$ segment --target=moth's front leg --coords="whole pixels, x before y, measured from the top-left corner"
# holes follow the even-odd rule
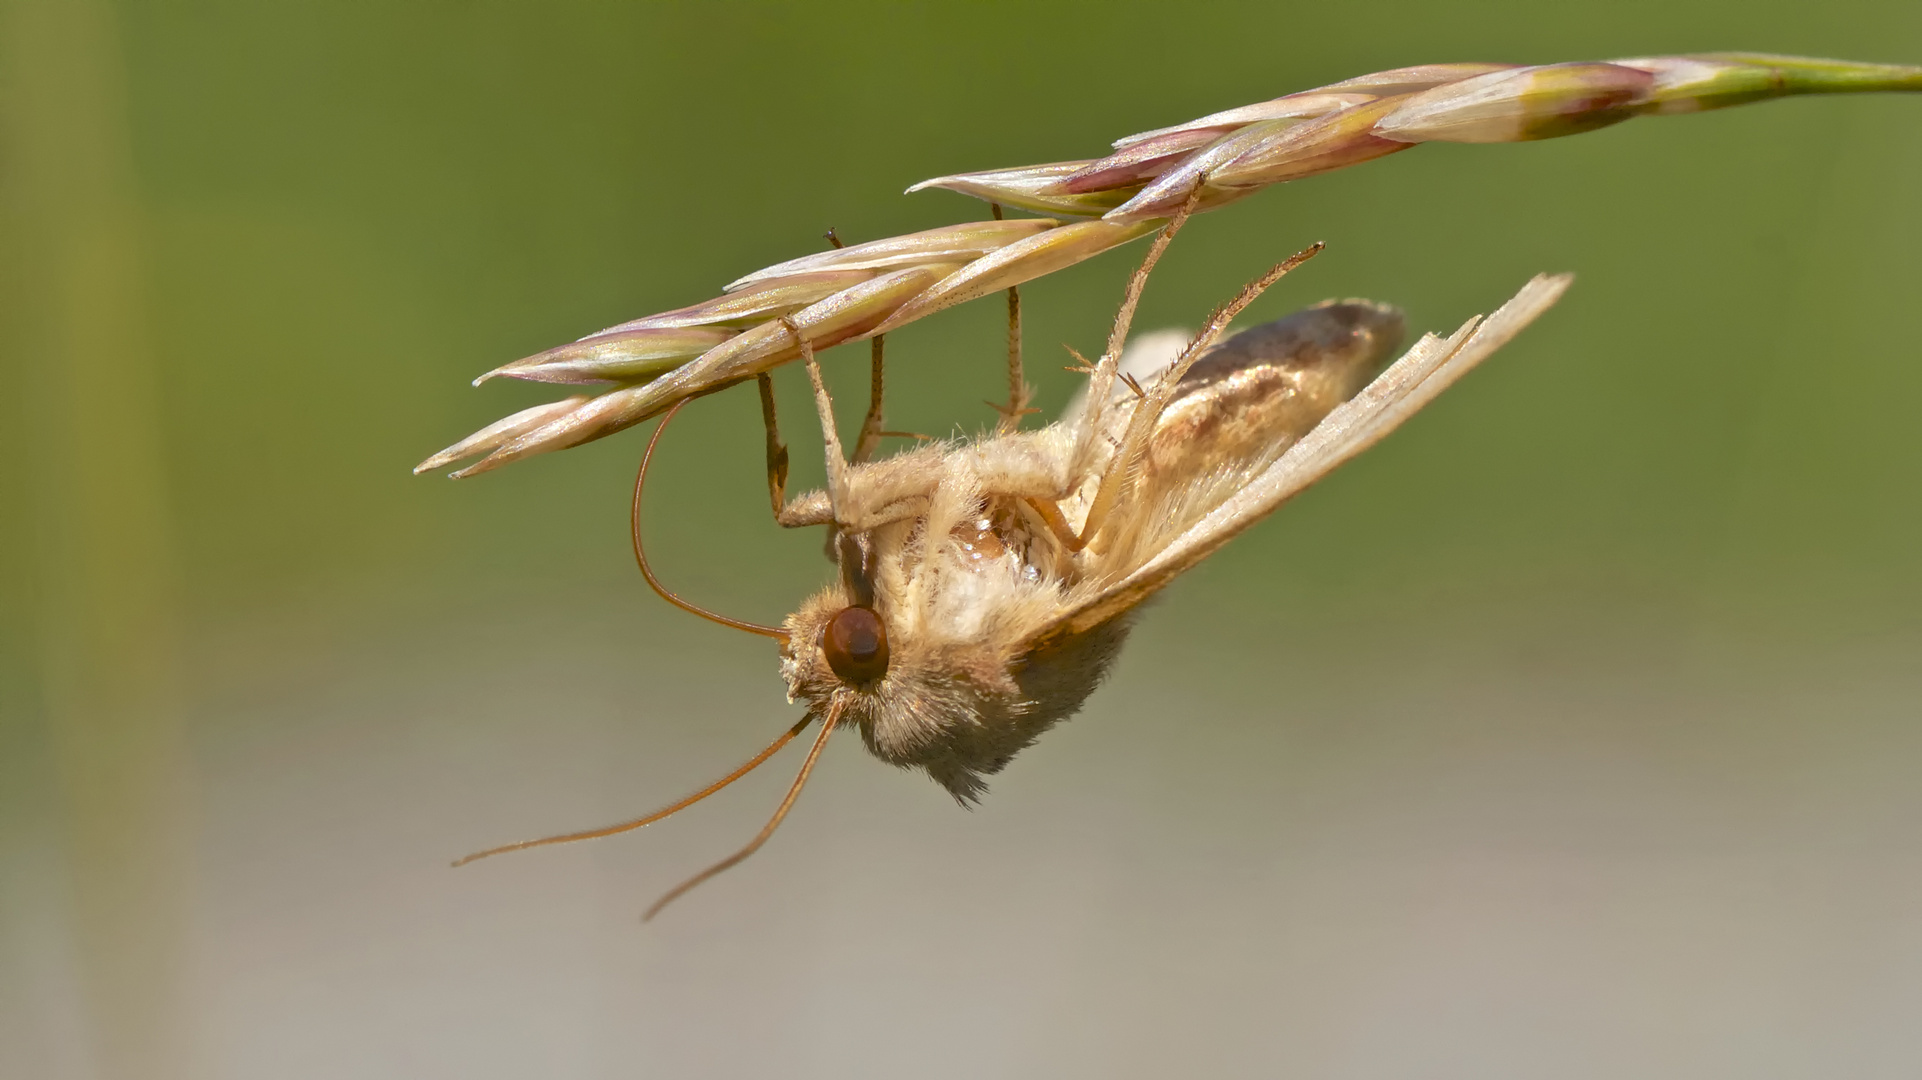
[[[794,528],[819,525],[832,525],[855,532],[867,531],[893,522],[918,516],[924,512],[927,500],[924,496],[911,496],[890,501],[883,499],[858,500],[848,517],[837,518],[826,491],[810,491],[794,498],[777,513],[777,520],[783,527]],[[859,505],[863,502],[876,505]]]
[[[858,533],[919,514],[939,471],[915,469],[915,463],[928,452],[913,452],[866,466],[853,466],[845,459],[836,428],[832,402],[811,345],[791,326],[800,342],[801,355],[812,385],[823,434],[827,480],[825,499],[828,512],[824,521],[817,505],[787,507],[782,514],[796,523],[826,523]]]
[[[776,406],[770,377],[764,373],[757,376],[766,436],[767,481],[773,515],[778,525],[785,528],[797,528],[834,523],[833,510],[826,493],[821,491],[807,492],[790,502],[785,497],[785,487],[789,465],[788,451],[779,433]]]
[[[788,501],[784,493],[789,470],[789,453],[779,432],[777,410],[770,376],[761,373],[757,378],[766,435],[767,482],[773,516],[779,526],[786,528],[798,528],[835,523],[834,511],[826,491],[807,492]],[[863,443],[868,442],[870,428],[878,429],[880,424],[880,398],[879,349],[875,353],[874,393],[862,433]],[[858,492],[863,487],[858,478],[863,471],[857,463],[850,488]],[[872,511],[857,515],[864,520],[874,519],[876,515]],[[877,430],[872,434],[875,440],[885,433]],[[889,501],[899,501],[897,492]],[[902,514],[885,518],[894,521]]]
[[[786,528],[796,528],[834,523],[833,510],[824,491],[812,491],[799,496],[776,511],[777,523]]]
[[[832,400],[826,388],[812,345],[792,322],[784,319],[799,344],[802,359],[811,383],[823,436],[827,484],[827,495],[836,522],[843,521],[843,510],[852,498],[848,476],[849,466],[840,442],[833,412]]]
[[[791,528],[814,523],[791,520],[791,510],[786,502],[785,487],[789,465],[788,451],[779,434],[777,415],[771,377],[764,372],[756,376],[765,428],[767,481],[773,515],[778,525]]]

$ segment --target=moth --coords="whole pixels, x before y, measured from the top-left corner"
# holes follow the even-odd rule
[[[1144,282],[1186,214],[1163,229],[1128,285],[1103,354],[1089,365],[1085,391],[1055,423],[1019,431],[1011,409],[997,430],[961,443],[928,444],[869,462],[879,423],[879,382],[853,461],[844,453],[819,365],[805,337],[800,344],[825,444],[827,488],[786,499],[786,455],[765,374],[761,379],[771,504],[782,527],[827,526],[836,575],[776,628],[725,618],[690,604],[659,584],[640,545],[640,497],[655,444],[684,401],[666,414],[644,454],[633,501],[635,552],[645,578],[668,601],[707,618],[774,638],[789,700],[804,705],[803,717],[754,758],[703,790],[645,817],[599,829],[506,845],[461,860],[637,829],[704,798],[756,767],[812,724],[820,725],[797,775],[771,819],[746,847],[666,893],[643,917],[755,852],[787,816],[832,733],[850,727],[883,762],[924,772],[965,806],[980,798],[990,777],[1049,728],[1077,711],[1109,669],[1145,600],[1242,531],[1391,431],[1528,325],[1563,295],[1569,276],[1537,276],[1489,317],[1471,319],[1446,338],[1428,334],[1390,364],[1405,327],[1397,309],[1366,301],[1330,301],[1223,340],[1229,322],[1274,282],[1320,250],[1320,244],[1277,265],[1219,308],[1173,359],[1122,351]]]

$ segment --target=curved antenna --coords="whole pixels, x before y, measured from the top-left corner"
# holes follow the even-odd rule
[[[774,833],[796,801],[827,741],[839,721],[842,707],[838,700],[830,708],[821,730],[811,747],[792,785],[771,818],[757,835],[741,850],[704,870],[671,889],[646,910],[642,917],[643,922],[650,920],[668,904],[696,886],[739,863],[755,852]]]
[[[670,603],[694,615],[726,626],[777,639],[785,644],[790,637],[784,629],[741,620],[721,615],[684,600],[663,586],[653,573],[645,555],[641,534],[641,509],[644,484],[657,444],[668,425],[689,399],[684,398],[668,410],[650,438],[637,473],[631,507],[630,521],[633,550],[640,572],[656,593]]]
[[[728,774],[696,792],[641,818],[599,828],[512,843],[470,854],[453,862],[452,866],[457,867],[491,856],[541,846],[601,838],[640,828],[665,818],[717,792],[748,773],[764,762],[796,736],[814,719],[807,715],[777,738],[767,747]]]

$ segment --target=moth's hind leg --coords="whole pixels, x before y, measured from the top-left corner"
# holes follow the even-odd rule
[[[870,368],[870,402],[859,432],[850,464],[858,466],[871,461],[882,438],[905,438],[922,442],[931,441],[929,436],[913,432],[885,430],[883,415],[884,387],[884,335],[872,338]]]
[[[1127,494],[1141,475],[1143,459],[1156,425],[1189,367],[1217,341],[1233,318],[1282,277],[1318,253],[1325,246],[1318,242],[1272,267],[1212,313],[1201,330],[1135,405],[1121,443],[1106,466],[1077,538],[1084,544],[1092,540],[1118,506],[1129,501]],[[1105,355],[1102,364],[1110,363]]]
[[[997,429],[998,434],[1008,434],[1018,429],[1021,417],[1037,411],[1028,407],[1031,392],[1024,379],[1021,333],[1021,312],[1018,286],[1011,286],[1007,293],[1008,314],[1007,369],[1009,384],[1009,400],[1006,407],[989,403],[1001,416]],[[990,203],[993,220],[1003,220],[1003,209],[998,203]]]
[[[1132,326],[1133,317],[1149,276],[1165,251],[1197,206],[1206,179],[1205,175],[1197,178],[1183,205],[1156,236],[1141,263],[1130,276],[1114,318],[1106,345],[1100,358],[1090,366],[1084,359],[1080,368],[1090,376],[1084,392],[1086,405],[1076,423],[1080,436],[1074,452],[1074,471],[1079,472],[1090,467],[1094,461],[1099,441],[1107,437],[1110,393],[1114,382],[1119,376],[1118,364]]]

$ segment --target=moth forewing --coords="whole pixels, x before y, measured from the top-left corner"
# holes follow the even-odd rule
[[[1406,323],[1398,309],[1366,301],[1330,301],[1236,335],[1199,358],[1184,373],[1146,442],[1133,499],[1116,513],[1098,550],[1109,556],[1102,577],[1126,572],[1163,548],[1204,513],[1241,488],[1338,405],[1352,397],[1380,372],[1402,340]]]
[[[1257,474],[1119,580],[1065,613],[1051,632],[1079,633],[1133,608],[1180,573],[1198,563],[1232,537],[1379,440],[1517,334],[1559,299],[1572,281],[1572,275],[1537,275],[1514,297],[1486,319],[1471,319],[1446,340],[1428,334],[1351,400],[1330,411],[1322,421]]]

